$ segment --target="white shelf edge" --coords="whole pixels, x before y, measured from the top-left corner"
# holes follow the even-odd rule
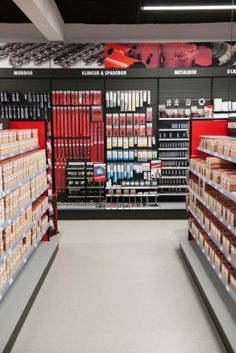
[[[206,255],[205,251],[200,244],[201,243],[197,240],[196,240],[194,232],[190,229],[189,230],[189,231],[194,238],[197,244],[201,250],[205,257],[208,261],[210,265],[217,275],[219,279],[220,279],[222,284],[233,300],[236,304],[236,295],[230,287],[228,283],[224,280],[222,275],[218,271],[215,266],[211,261],[209,257]]]
[[[180,169],[187,170],[190,168],[186,166],[180,167],[182,166],[177,167],[175,166],[165,167],[165,166],[161,168],[164,170],[169,170],[173,169],[178,170]]]
[[[186,179],[186,176],[167,176],[163,175],[162,177],[161,175],[161,179]]]
[[[0,199],[1,199],[9,194],[14,191],[23,186],[28,182],[44,172],[45,171],[47,170],[48,166],[49,165],[46,165],[42,168],[41,168],[35,173],[19,182],[13,185],[13,186],[6,190],[0,192]]]
[[[119,189],[117,190],[124,189],[158,189],[158,185],[154,186],[129,186],[113,187],[106,187],[106,190],[110,190],[111,189],[115,190]]]
[[[190,119],[190,117],[182,118],[174,117],[170,117],[172,118],[160,118],[157,120],[162,121],[189,121]]]
[[[169,148],[161,147],[157,149],[160,151],[187,151],[188,149],[188,147],[185,148],[181,147],[183,148],[179,147],[181,148],[176,147],[172,148],[168,147]]]
[[[111,195],[112,194],[106,194],[106,197],[155,197],[159,196],[159,193],[153,195],[147,194],[142,194],[144,195],[137,194],[133,195],[135,194],[131,195],[133,194],[123,194],[119,195],[115,194]]]
[[[42,211],[41,212],[33,222],[16,241],[0,258],[0,265],[4,263],[6,260],[17,247],[20,243],[28,234],[47,211],[49,208],[49,206]]]
[[[165,132],[180,131],[188,131],[188,128],[172,128],[162,129],[162,128],[157,130],[160,132]]]
[[[220,243],[213,237],[211,233],[205,226],[193,211],[189,206],[188,209],[190,211],[194,218],[204,231],[210,238],[215,244],[225,257],[236,270],[236,262],[231,258],[230,254],[227,253],[224,249],[221,243]]]
[[[188,160],[188,158],[184,157],[159,157],[160,160]]]
[[[188,138],[178,138],[172,137],[174,138],[160,138],[157,140],[162,141],[174,141],[172,142],[179,141],[190,141],[190,139]]]
[[[173,185],[169,184],[171,185],[159,185],[159,188],[163,188],[161,189],[168,188],[181,188],[179,189],[183,188],[187,188],[187,184],[177,185]]]
[[[212,215],[216,217],[218,221],[219,221],[230,231],[236,236],[236,228],[232,226],[225,220],[209,207],[201,197],[189,186],[188,187],[189,191],[192,192],[197,199],[212,213]]]
[[[214,156],[225,160],[233,163],[236,163],[236,159],[229,157],[226,156],[222,154],[215,152],[214,152],[210,150],[199,147],[198,146],[198,150],[203,152]]]
[[[38,149],[39,149],[39,148],[38,144],[37,146],[28,148],[18,151],[17,152],[8,154],[4,156],[0,156],[0,161],[4,161],[5,160],[19,155],[24,153]]]
[[[187,193],[164,193],[160,192],[160,196],[186,196],[189,194]]]
[[[38,246],[44,236],[49,228],[49,224],[47,224],[47,225],[37,240],[32,246],[28,253],[24,258],[13,274],[10,279],[7,280],[7,282],[0,292],[0,301],[2,300],[9,289],[14,282],[21,271],[27,262],[30,257],[34,252]]]
[[[48,190],[49,186],[48,184],[47,187],[46,187],[41,191],[32,199],[25,204],[24,206],[20,207],[20,210],[13,216],[9,219],[5,221],[1,224],[0,225],[0,231],[4,230],[4,229],[12,223],[16,218],[20,216],[21,213],[27,209],[27,207],[28,207],[39,198],[42,194]]]
[[[207,178],[201,174],[191,168],[189,170],[200,178],[204,181],[206,182],[222,194],[226,197],[227,197],[232,200],[236,202],[236,193],[231,193],[226,191],[217,184],[215,183],[211,180]]]

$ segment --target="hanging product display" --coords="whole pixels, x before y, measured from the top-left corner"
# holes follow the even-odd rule
[[[102,107],[102,95],[101,91],[52,91],[53,117],[54,152],[55,162],[55,175],[56,189],[59,194],[59,201],[75,202],[84,204],[98,201],[99,189],[103,186],[92,188],[91,177],[93,180],[93,163],[104,162],[104,127]]]
[[[110,90],[105,92],[106,100],[106,132],[107,164],[106,205],[109,207],[143,206],[144,207],[153,205],[157,194],[158,185],[157,178],[152,178],[151,171],[151,162],[157,158],[156,119],[153,115],[152,98],[151,90]]]

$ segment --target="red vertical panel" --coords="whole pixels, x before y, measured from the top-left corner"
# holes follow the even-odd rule
[[[12,129],[38,129],[39,140],[39,144],[40,148],[45,148],[46,144],[46,140],[45,123],[44,121],[10,121],[9,124],[9,128]]]
[[[212,136],[215,135],[224,136],[228,135],[227,128],[227,121],[225,120],[193,120],[192,123],[192,137],[191,152],[191,156],[194,157],[198,157],[206,155],[198,150],[197,147],[199,146],[200,140],[200,136],[204,135],[208,135]]]

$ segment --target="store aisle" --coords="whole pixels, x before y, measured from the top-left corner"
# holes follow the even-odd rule
[[[194,287],[178,252],[178,243],[175,232],[188,226],[186,221],[68,221],[59,223],[62,234],[60,250],[13,348],[12,353],[179,353],[225,353],[223,346]]]

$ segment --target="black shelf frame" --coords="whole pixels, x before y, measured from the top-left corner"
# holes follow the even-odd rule
[[[121,80],[126,80],[129,86],[130,79],[138,81],[141,79],[147,82],[151,79],[156,80],[157,94],[156,100],[157,108],[160,101],[159,91],[160,80],[167,79],[172,79],[181,80],[184,78],[197,80],[200,78],[208,78],[211,83],[211,103],[213,99],[214,85],[214,79],[230,79],[235,80],[236,76],[236,69],[232,67],[217,67],[201,68],[200,67],[188,69],[166,69],[162,68],[152,69],[133,69],[123,70],[117,69],[113,70],[101,69],[88,70],[84,69],[0,69],[0,89],[7,91],[25,91],[29,90],[36,91],[50,91],[63,88],[65,90],[101,90],[103,99],[103,115],[105,112],[105,93],[112,80],[120,81]],[[159,195],[160,201],[182,201],[184,196]],[[54,151],[54,140],[58,139],[52,135],[47,137],[52,140],[52,151]],[[49,121],[51,124],[51,130],[53,131],[52,111],[50,113]],[[53,167],[53,174],[55,179],[54,157],[52,161]],[[151,210],[144,210],[146,215]],[[140,218],[140,211],[138,211],[137,218]],[[196,120],[203,120],[203,118],[196,118]],[[31,119],[26,119],[23,121],[31,121]],[[106,148],[106,137],[105,139],[105,150]],[[7,101],[2,104],[9,104]],[[32,102],[32,104],[37,104],[37,102]],[[191,118],[190,120],[190,129],[191,127]],[[191,141],[191,132],[190,134],[190,143]],[[104,212],[108,212],[104,208]],[[68,213],[65,209],[64,213]],[[158,213],[158,210],[153,211]],[[18,121],[16,119],[11,121]],[[204,120],[208,120],[206,117]],[[132,213],[135,213],[133,209]],[[174,217],[174,213],[171,215]]]

